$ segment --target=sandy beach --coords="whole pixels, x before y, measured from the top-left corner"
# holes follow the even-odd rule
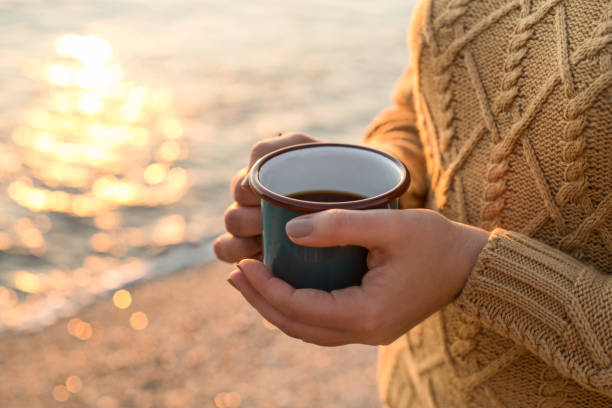
[[[376,386],[376,348],[356,345],[333,348],[322,348],[289,338],[262,320],[224,280],[232,265],[213,263],[129,288],[133,302],[125,309],[116,308],[111,297],[39,332],[5,335],[0,338],[0,399],[3,408],[22,407],[206,407],[230,408],[235,407],[379,407]]]

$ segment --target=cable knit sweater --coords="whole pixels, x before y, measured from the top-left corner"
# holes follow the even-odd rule
[[[401,202],[404,207],[423,206],[436,209],[451,219],[493,231],[458,299],[388,346],[381,348],[379,374],[381,397],[388,407],[612,407],[612,3],[608,1],[530,0],[425,0],[417,7],[411,27],[412,70],[407,71],[396,86],[395,106],[379,115],[366,132],[366,143],[391,148],[409,167],[414,184]]]

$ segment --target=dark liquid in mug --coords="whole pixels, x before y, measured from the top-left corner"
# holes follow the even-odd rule
[[[315,191],[310,191],[300,192],[288,195],[288,197],[300,200],[312,202],[343,202],[354,201],[364,199],[368,197],[352,193],[338,191],[320,190]]]

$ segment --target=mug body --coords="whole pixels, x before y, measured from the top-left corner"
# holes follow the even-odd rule
[[[261,158],[250,171],[248,181],[252,190],[262,198],[261,204],[263,225],[262,239],[264,262],[274,275],[286,281],[296,288],[312,288],[329,291],[360,284],[363,276],[367,271],[367,249],[359,246],[344,246],[317,248],[298,245],[291,241],[285,231],[286,224],[292,219],[301,215],[333,208],[356,209],[397,208],[399,196],[405,192],[409,184],[409,175],[404,165],[393,157],[380,151],[362,146],[330,143],[315,143],[293,146],[275,151]],[[314,191],[347,193],[360,197],[350,201],[328,202],[307,201],[290,197],[294,194]]]

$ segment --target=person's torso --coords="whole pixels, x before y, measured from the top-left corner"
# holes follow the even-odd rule
[[[453,220],[490,229],[499,227],[523,233],[561,250],[602,271],[612,271],[612,87],[612,49],[609,38],[612,18],[612,4],[601,1],[568,2],[556,1],[434,1],[421,3],[411,30],[415,78],[414,89],[420,132],[431,180],[427,205]],[[451,304],[381,351],[381,378],[389,382],[382,388],[390,406],[409,407],[505,407],[610,406],[611,401],[562,376],[518,344],[487,329]]]

